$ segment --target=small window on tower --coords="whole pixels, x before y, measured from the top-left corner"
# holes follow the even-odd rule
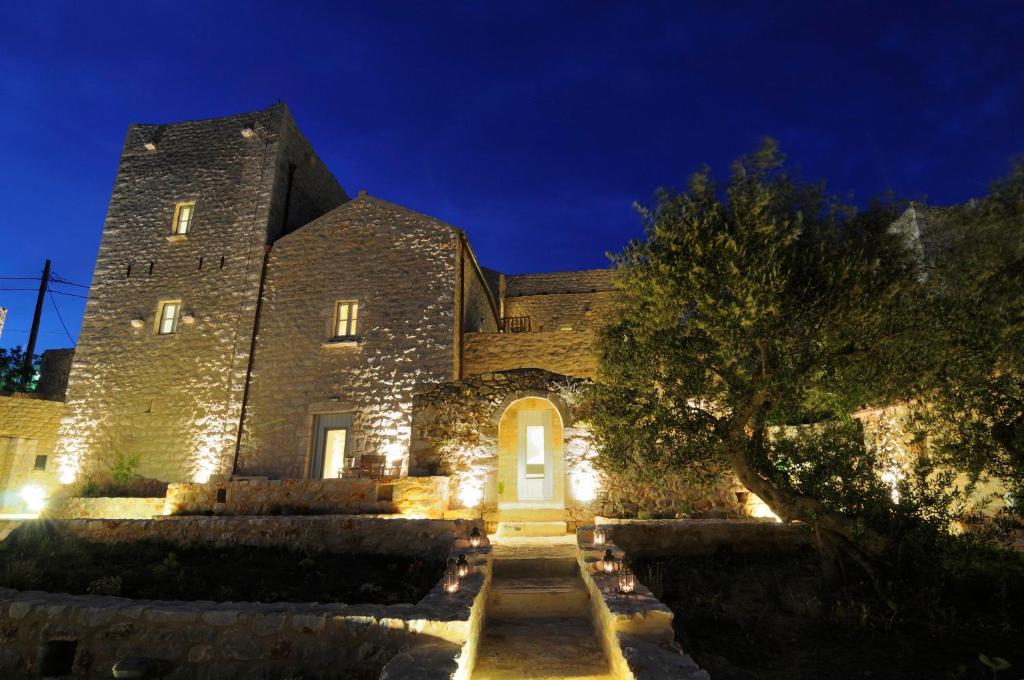
[[[190,228],[194,214],[195,202],[188,202],[186,203],[179,203],[176,205],[174,217],[172,225],[172,234],[179,236],[183,236],[189,233]]]
[[[333,332],[335,338],[352,338],[356,336],[357,332],[358,304],[356,301],[337,301],[335,309]]]
[[[178,324],[180,308],[181,304],[180,301],[163,301],[159,307],[159,313],[157,321],[157,333],[161,335],[176,334]]]

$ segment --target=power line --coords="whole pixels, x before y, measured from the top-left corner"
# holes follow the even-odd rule
[[[84,299],[88,299],[88,296],[72,293],[56,290],[51,291],[58,294]]]
[[[40,277],[11,277],[5,276],[0,278],[0,280],[31,280],[36,281],[40,280]]]
[[[52,305],[55,311],[59,321],[70,341],[74,344],[75,340],[70,333],[64,321],[54,298],[51,291],[49,297]]]
[[[89,286],[73,282],[54,275],[55,276],[51,276],[50,281],[54,283],[69,285],[88,289]]]
[[[37,289],[35,288],[0,288],[0,290],[5,291],[37,291]]]

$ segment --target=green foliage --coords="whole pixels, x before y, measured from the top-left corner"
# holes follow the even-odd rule
[[[136,473],[139,463],[139,455],[126,455],[122,453],[118,453],[114,461],[111,465],[111,476],[113,481],[117,484],[126,484],[136,477]]]
[[[27,376],[23,368],[25,357],[25,352],[19,345],[11,349],[0,348],[0,392],[35,392],[38,383],[41,355],[34,355],[32,363],[32,370]]]
[[[685,193],[660,192],[655,207],[641,210],[647,234],[615,258],[625,306],[600,339],[601,375],[591,414],[601,452],[598,462],[606,471],[657,480],[700,466],[727,465],[780,516],[812,523],[827,550],[839,550],[872,573],[871,560],[884,559],[895,574],[909,546],[935,548],[964,495],[950,488],[953,473],[994,474],[1019,482],[1024,478],[1024,263],[1024,165],[982,201],[946,212],[917,242],[893,226],[905,208],[890,201],[859,211],[827,196],[823,187],[794,178],[773,141],[735,162],[730,182],[720,188],[707,169],[694,174]],[[867,450],[852,414],[864,405],[914,404],[914,419],[935,450],[894,479],[881,479],[886,462],[878,451]]]

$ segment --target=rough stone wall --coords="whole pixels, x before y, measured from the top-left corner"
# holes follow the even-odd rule
[[[588,331],[554,331],[537,333],[471,333],[463,336],[463,374],[468,376],[520,368],[536,368],[565,375],[588,378],[597,378],[598,361],[594,348],[595,334]]]
[[[496,332],[498,328],[498,310],[494,299],[489,292],[488,285],[476,263],[475,258],[468,244],[464,243],[463,249],[462,290],[464,290],[462,304],[463,314],[462,333],[479,332]]]
[[[163,515],[166,508],[165,497],[98,497],[92,498],[80,497],[52,498],[41,515],[49,519],[84,519],[93,518],[116,519],[145,519]]]
[[[555,331],[565,328],[576,330],[596,328],[608,321],[617,303],[618,294],[615,290],[591,293],[559,293],[525,296],[505,296],[505,317],[530,316],[532,331]]]
[[[110,203],[69,385],[66,411],[59,435],[62,481],[69,482],[117,455],[140,455],[139,474],[167,480],[201,479],[230,470],[241,405],[265,244],[273,234],[273,216],[284,209],[280,166],[301,143],[288,142],[294,131],[285,105],[276,105],[260,112],[167,125],[133,125],[128,130]],[[183,301],[177,334],[156,334],[158,303],[163,300]],[[193,222],[186,238],[170,235],[176,202],[196,201]],[[325,209],[345,198],[342,190],[322,177],[308,186],[309,193],[324,192],[319,204]],[[243,136],[242,129],[251,128],[256,134]]]
[[[556,293],[587,293],[614,290],[614,269],[583,270],[506,276],[506,296],[511,297],[527,295],[542,295]]]
[[[489,591],[491,558],[489,544],[471,550],[465,538],[474,525],[482,529],[482,523],[423,520],[380,520],[331,517],[327,518],[171,519],[156,521],[53,521],[50,528],[102,542],[132,542],[144,537],[183,543],[237,544],[292,547],[298,549],[444,557],[466,552],[473,572],[462,580],[458,594],[443,593],[441,583],[417,603],[391,605],[294,603],[176,602],[16,591],[0,587],[0,676],[19,679],[39,677],[42,651],[51,640],[76,642],[70,674],[77,678],[109,678],[114,662],[132,656],[160,660],[160,677],[183,680],[195,678],[326,678],[376,677],[389,660],[424,647],[422,674],[394,672],[387,677],[431,677],[432,664],[442,663],[454,671],[445,677],[467,678],[472,667]]]
[[[454,370],[456,261],[457,231],[442,222],[364,194],[276,242],[271,253],[239,467],[247,474],[301,479],[307,475],[315,414],[348,413],[354,417],[347,455],[384,454],[392,461],[402,462],[408,451],[413,390],[417,385],[451,380]],[[358,300],[357,341],[349,343],[329,343],[335,304],[337,300]]]
[[[560,413],[564,427],[563,435],[564,469],[569,482],[565,499],[568,506],[579,504],[573,496],[572,481],[576,475],[591,473],[594,451],[586,424],[574,419],[583,381],[539,369],[523,369],[483,374],[441,385],[417,394],[413,411],[413,432],[410,467],[413,473],[431,473],[439,471],[452,476],[452,507],[465,506],[469,499],[477,499],[472,506],[485,510],[494,508],[499,501],[498,486],[499,463],[498,442],[500,418],[512,402],[523,397],[542,397],[552,402]]]
[[[441,519],[448,508],[448,477],[405,477],[393,480],[352,479],[300,480],[237,480],[228,482],[201,484],[190,483],[170,484],[167,494],[167,510],[169,514],[266,515],[397,513],[409,516]],[[217,500],[222,492],[223,501]]]
[[[40,369],[40,376],[36,393],[46,399],[52,400],[63,401],[66,396],[69,375],[74,356],[74,347],[64,349],[51,349],[43,352]]]
[[[33,394],[17,393],[0,397],[0,495],[0,509],[13,512],[25,512],[24,502],[19,496],[20,489],[26,485],[38,485],[46,490],[58,486],[54,454],[58,426],[64,410],[64,402],[45,400]],[[36,456],[47,456],[44,470],[35,470]]]

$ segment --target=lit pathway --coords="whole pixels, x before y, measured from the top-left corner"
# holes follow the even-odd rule
[[[474,680],[572,679],[579,680],[601,680],[610,678],[607,662],[592,628],[587,592],[577,570],[575,536],[564,535],[551,537],[490,537],[493,549],[494,576],[487,611],[487,619],[473,676]]]

